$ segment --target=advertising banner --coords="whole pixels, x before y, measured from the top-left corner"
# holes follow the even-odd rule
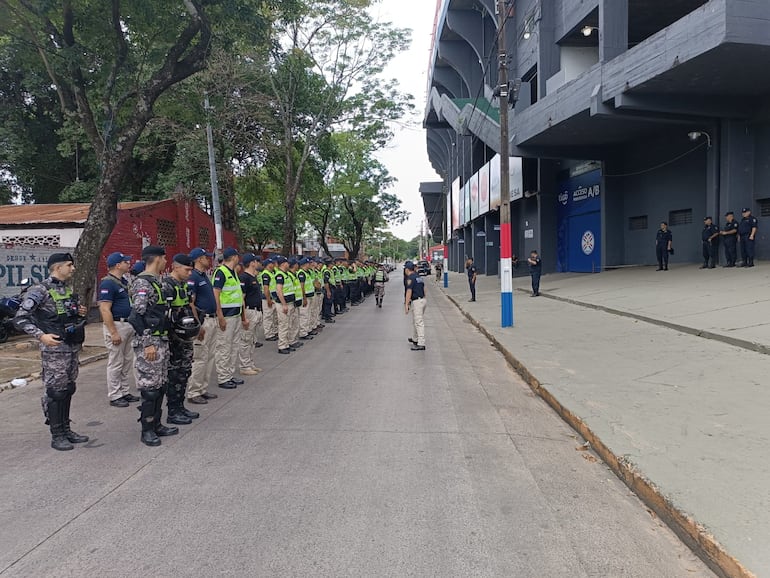
[[[465,183],[463,189],[464,203],[463,224],[470,222],[471,218],[471,200],[470,181]]]
[[[557,270],[561,272],[600,272],[601,265],[601,170],[595,170],[566,180],[559,183],[559,193],[557,197]]]
[[[460,211],[461,205],[460,182],[459,177],[452,182],[451,197],[451,226],[450,231],[451,231],[461,228]]]
[[[479,214],[483,215],[490,211],[489,181],[489,175],[490,163],[486,163],[478,173],[479,201]]]
[[[489,163],[489,187],[490,191],[489,195],[490,199],[490,210],[498,209],[501,203],[500,178],[500,155],[497,153]]]

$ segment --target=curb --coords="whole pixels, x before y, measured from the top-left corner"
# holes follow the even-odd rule
[[[79,366],[81,366],[96,362],[108,358],[108,351],[103,351],[105,352],[95,354],[79,359]],[[30,380],[39,378],[42,372],[38,371],[39,372],[33,372],[27,375],[17,376],[19,378]],[[0,383],[0,392],[10,389],[16,389],[11,385],[11,381]]]
[[[656,513],[660,519],[668,525],[675,534],[719,576],[725,578],[757,578],[756,575],[743,566],[737,559],[730,555],[709,531],[691,516],[678,508],[661,491],[656,484],[646,477],[629,461],[622,456],[616,455],[590,428],[584,421],[559,402],[557,398],[489,331],[469,313],[465,311],[456,299],[444,291],[442,286],[441,291],[456,307],[495,347],[504,357],[510,366],[520,375],[533,391],[547,403],[569,426],[583,437],[597,454],[621,481],[625,483],[643,503]],[[581,303],[549,296],[554,299],[561,300],[577,305],[585,305]],[[592,308],[614,313],[611,309],[597,306]],[[702,336],[692,330],[686,333]],[[648,319],[626,314],[645,321]]]

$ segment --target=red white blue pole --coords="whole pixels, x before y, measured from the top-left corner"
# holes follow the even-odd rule
[[[503,328],[513,326],[512,262],[512,247],[510,209],[509,139],[508,122],[509,90],[506,43],[507,36],[505,31],[508,18],[506,0],[498,0],[497,8],[498,22],[498,64],[499,68],[498,79],[500,134],[500,174],[501,196],[500,219],[500,259],[501,297],[501,324]]]
[[[511,231],[510,223],[502,223],[500,227],[500,268],[501,290],[501,327],[510,327],[514,325],[513,303],[512,280],[512,254]]]
[[[444,245],[443,250],[443,287],[448,289],[448,255],[449,249],[448,245]]]

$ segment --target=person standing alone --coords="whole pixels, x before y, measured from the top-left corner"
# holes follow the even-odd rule
[[[669,253],[673,252],[672,245],[672,233],[668,230],[668,226],[666,222],[661,222],[660,227],[656,234],[656,239],[655,243],[658,266],[657,271],[668,270]]]
[[[466,262],[466,266],[471,297],[468,302],[476,302],[476,290],[477,270],[474,264],[474,260],[471,256]]]
[[[424,311],[426,306],[425,289],[423,279],[416,273],[414,263],[408,260],[404,266],[406,275],[405,286],[406,290],[405,297],[405,314],[409,315],[410,309],[413,317],[413,337],[408,339],[412,344],[411,349],[414,351],[421,351],[425,349]]]
[[[539,294],[540,279],[542,270],[542,263],[537,251],[533,250],[530,254],[528,261],[530,271],[532,288],[532,297],[537,297]]]

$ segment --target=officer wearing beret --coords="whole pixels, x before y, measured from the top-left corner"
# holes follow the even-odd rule
[[[160,276],[166,265],[165,248],[158,246],[146,246],[142,252],[142,258],[145,262],[145,270],[132,282],[129,292],[133,306],[129,320],[135,332],[132,344],[136,361],[137,387],[140,391],[142,402],[140,407],[141,441],[148,446],[157,446],[161,444],[160,437],[178,434],[178,427],[168,427],[161,423],[163,398],[166,392],[169,353],[167,320],[168,306],[162,290]]]
[[[758,227],[758,220],[751,213],[751,209],[747,207],[742,209],[742,219],[738,227],[738,235],[740,240],[742,257],[743,260],[742,267],[753,267],[755,254],[755,238]]]
[[[720,233],[723,239],[726,263],[724,267],[730,268],[736,266],[737,257],[738,223],[735,219],[733,211],[729,211],[725,213],[726,221]]]
[[[98,299],[98,304],[103,324],[103,335],[108,354],[106,373],[109,404],[114,407],[128,407],[129,403],[140,401],[139,397],[130,394],[128,382],[129,371],[133,366],[133,352],[131,343],[134,332],[128,321],[131,309],[126,276],[131,267],[131,256],[115,251],[106,258],[108,274],[100,281]]]
[[[720,235],[719,228],[713,223],[712,218],[709,216],[704,218],[704,227],[702,231],[702,253],[704,262],[700,269],[710,268],[714,268],[718,253],[718,242]]]
[[[78,356],[85,338],[84,326],[87,309],[80,304],[68,283],[73,277],[75,269],[73,257],[68,253],[54,253],[48,259],[49,277],[29,289],[13,321],[17,329],[36,338],[40,343],[43,383],[45,390],[42,400],[43,411],[52,436],[51,447],[60,451],[73,450],[73,443],[86,443],[89,438],[73,432],[70,427],[70,414],[71,400],[76,390],[76,381],[78,374]]]
[[[196,311],[192,306],[187,290],[187,284],[193,268],[193,262],[187,254],[181,253],[173,257],[171,271],[162,281],[162,289],[164,298],[169,307],[169,359],[166,397],[169,423],[184,425],[191,424],[192,420],[199,417],[199,413],[189,410],[184,406],[185,394],[192,369],[194,351],[193,342],[199,333],[200,323]]]

